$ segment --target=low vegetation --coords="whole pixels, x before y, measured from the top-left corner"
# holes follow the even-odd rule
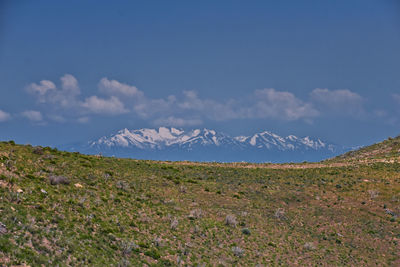
[[[372,162],[391,162],[398,161],[400,157],[400,136],[393,138],[389,138],[382,142],[353,151],[350,151],[344,154],[334,158],[326,161],[327,162],[361,162],[365,163]]]
[[[64,152],[49,148],[16,145],[12,142],[1,142],[0,147],[0,265],[63,266],[267,266],[275,265],[372,266],[399,266],[400,232],[400,165],[397,160],[366,163],[347,155],[341,158],[342,162],[354,162],[350,165],[304,164],[308,168],[270,168],[266,165],[237,165],[161,162],[99,157]],[[390,150],[390,158],[398,157],[396,153]],[[370,153],[373,149],[363,151]]]

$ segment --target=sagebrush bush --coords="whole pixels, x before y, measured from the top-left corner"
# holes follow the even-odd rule
[[[35,154],[39,155],[43,155],[44,153],[43,148],[39,146],[38,146],[34,148],[32,152]]]
[[[238,257],[242,257],[244,254],[244,250],[237,246],[236,246],[232,248],[232,251],[234,255]]]
[[[0,235],[5,234],[7,233],[7,229],[5,225],[4,224],[0,222]]]
[[[50,176],[49,177],[49,181],[51,185],[65,184],[66,185],[70,184],[70,180],[67,177],[63,176],[58,176],[52,175]]]
[[[306,242],[303,247],[308,250],[315,250],[316,248],[315,244],[312,242]]]
[[[284,220],[286,219],[285,210],[282,208],[278,208],[275,212],[274,217],[280,220]]]
[[[189,216],[190,219],[195,220],[193,219],[198,219],[202,217],[202,213],[203,214],[201,209],[193,209],[195,210],[191,210]]]
[[[128,191],[130,189],[130,185],[127,182],[119,180],[119,181],[116,182],[116,188],[120,189],[124,191]]]
[[[227,215],[225,219],[225,223],[226,225],[236,227],[237,223],[236,217],[234,215],[230,214],[231,215]]]
[[[179,222],[176,218],[173,218],[171,221],[170,226],[171,230],[176,230],[178,226]]]
[[[125,256],[126,256],[130,255],[133,250],[135,250],[139,249],[139,246],[133,241],[123,241],[121,245],[122,254]]]
[[[374,199],[378,197],[379,193],[379,191],[375,190],[369,190],[368,192],[370,196],[371,199]]]

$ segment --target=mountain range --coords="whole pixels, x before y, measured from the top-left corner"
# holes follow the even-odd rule
[[[83,143],[65,146],[60,148],[70,151],[76,151],[89,154],[101,154],[107,156],[125,157],[143,159],[182,161],[182,160],[201,161],[238,162],[242,161],[255,162],[288,162],[317,161],[338,155],[351,149],[323,141],[318,138],[304,137],[298,137],[294,135],[283,137],[269,131],[265,131],[246,136],[232,136],[209,129],[197,129],[187,130],[165,127],[160,127],[156,130],[147,128],[134,130],[123,129],[111,135],[101,137],[96,140]]]

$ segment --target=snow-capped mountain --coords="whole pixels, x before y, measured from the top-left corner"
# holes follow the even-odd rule
[[[331,144],[327,144],[319,139],[312,139],[309,137],[300,138],[294,135],[290,135],[286,137],[282,137],[276,134],[272,133],[268,131],[263,131],[265,132],[257,133],[251,136],[242,136],[234,137],[234,139],[246,145],[255,147],[261,149],[277,149],[283,151],[292,151],[302,149],[308,149],[315,150],[326,149],[334,152],[335,146]]]
[[[102,137],[98,140],[90,143],[90,146],[94,147],[99,146],[105,146],[110,148],[115,147],[134,147],[142,149],[163,149],[169,147],[178,146],[184,148],[189,149],[196,145],[207,146],[218,146],[233,145],[235,146],[239,144],[235,139],[223,134],[217,133],[216,131],[207,129],[199,130],[201,129],[196,129],[186,132],[184,130],[173,128],[160,127],[159,129],[148,129],[132,130],[124,129],[108,137]]]
[[[283,137],[268,131],[266,131],[247,136],[240,136],[232,137],[226,134],[208,129],[195,129],[187,131],[174,128],[161,127],[157,129],[143,129],[133,130],[123,129],[109,136],[104,136],[98,139],[85,144],[69,148],[68,150],[77,151],[94,154],[101,153],[104,155],[147,159],[170,160],[215,161],[235,161],[268,162],[299,161],[310,160],[314,161],[319,160],[337,155],[346,151],[346,149],[323,141],[319,139],[315,139],[308,137],[299,137],[292,135]]]

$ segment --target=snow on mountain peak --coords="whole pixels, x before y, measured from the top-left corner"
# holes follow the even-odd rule
[[[171,130],[165,127],[160,127],[159,130],[158,135],[161,140],[164,139],[168,140],[176,138],[174,137],[176,136],[172,135]]]
[[[196,129],[194,130],[193,131],[193,136],[198,136],[200,134],[201,130],[197,129]]]
[[[255,146],[257,142],[258,134],[256,134],[252,137],[251,138],[249,143],[253,146]]]
[[[265,131],[248,136],[239,136],[233,137],[205,128],[203,130],[195,129],[188,131],[181,129],[162,127],[156,129],[151,129],[147,128],[135,130],[122,129],[115,134],[108,137],[102,137],[96,141],[90,143],[91,147],[104,145],[107,147],[125,147],[123,148],[136,147],[142,149],[161,149],[174,146],[191,149],[194,146],[214,146],[218,147],[222,146],[243,149],[246,147],[257,149],[275,149],[281,151],[291,151],[305,149],[317,150],[326,148],[333,152],[334,146],[323,142],[319,139],[313,139],[309,137],[300,138],[294,135],[290,135],[286,137],[282,137],[269,131]]]
[[[175,128],[171,128],[171,133],[174,133],[176,135],[180,135],[185,132],[183,131]]]
[[[246,136],[236,136],[238,137],[234,137],[234,139],[240,142],[244,142],[250,137]]]
[[[216,135],[216,132],[214,130],[204,129],[205,131],[212,134],[212,135]]]

